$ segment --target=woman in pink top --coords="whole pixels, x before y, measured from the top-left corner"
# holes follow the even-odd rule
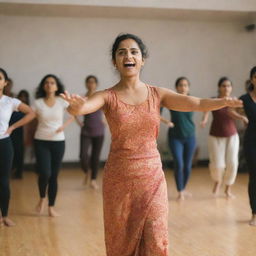
[[[220,188],[223,182],[225,185],[225,193],[228,198],[233,197],[233,195],[231,192],[231,185],[233,185],[237,174],[238,162],[239,140],[235,123],[234,121],[235,119],[244,121],[246,123],[248,122],[247,118],[239,114],[232,109],[226,107],[221,109],[212,111],[213,120],[211,125],[209,137],[208,139],[209,157],[210,162],[209,165],[211,176],[214,182],[213,192],[214,196],[218,195]],[[230,97],[232,90],[232,83],[227,77],[223,77],[219,79],[218,85],[219,93],[218,98]],[[208,120],[209,112],[205,112],[200,126],[204,128]]]
[[[112,48],[112,61],[120,75],[120,81],[109,89],[97,92],[86,99],[76,95],[70,95],[66,92],[62,97],[70,103],[69,112],[75,115],[82,115],[94,112],[99,109],[103,109],[111,132],[112,142],[109,156],[104,170],[103,189],[104,218],[106,250],[108,256],[168,256],[168,203],[166,182],[162,168],[161,160],[156,141],[159,132],[160,116],[160,106],[179,111],[208,111],[230,105],[241,105],[240,101],[232,99],[204,99],[178,94],[169,89],[148,85],[140,80],[140,72],[147,56],[147,52],[144,44],[140,38],[131,34],[122,34],[117,37]]]

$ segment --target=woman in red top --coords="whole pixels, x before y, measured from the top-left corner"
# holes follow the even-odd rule
[[[210,162],[209,167],[212,179],[214,180],[213,194],[216,196],[218,195],[220,188],[223,182],[225,185],[225,193],[228,198],[233,197],[231,190],[231,185],[233,185],[236,177],[238,164],[239,138],[237,132],[236,126],[234,121],[235,119],[244,121],[246,123],[248,122],[247,118],[239,114],[228,107],[226,107],[221,109],[212,111],[213,120],[211,125],[209,137],[208,141],[209,153],[209,158]],[[223,77],[219,79],[218,85],[219,93],[218,98],[230,97],[232,90],[232,83],[227,77]],[[209,112],[205,112],[200,126],[204,128],[208,120]]]

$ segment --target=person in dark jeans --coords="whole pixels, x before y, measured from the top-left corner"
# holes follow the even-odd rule
[[[248,190],[250,205],[252,213],[252,217],[249,223],[251,225],[256,226],[256,66],[251,69],[250,74],[250,79],[251,83],[249,87],[249,92],[241,96],[240,98],[243,102],[244,108],[245,113],[249,121],[248,125],[245,132],[244,139],[244,152],[248,167],[249,171],[249,179]]]
[[[36,207],[36,211],[40,214],[43,213],[46,201],[46,194],[48,188],[48,210],[49,216],[54,217],[59,216],[54,207],[57,194],[58,184],[58,176],[65,149],[65,138],[64,131],[65,127],[71,123],[75,118],[71,117],[63,124],[63,119],[65,111],[69,104],[59,97],[59,94],[64,92],[64,87],[58,77],[48,73],[41,81],[37,89],[36,96],[37,100],[35,102],[35,110],[37,115],[38,123],[34,138],[35,153],[36,159],[36,166],[38,174],[38,185],[40,197],[39,201]]]
[[[102,149],[104,138],[104,127],[105,127],[103,119],[103,114],[101,110],[95,112],[84,116],[84,121],[80,122],[78,118],[76,119],[81,127],[80,146],[80,155],[81,167],[85,174],[85,178],[84,183],[87,184],[89,173],[90,168],[91,170],[91,180],[90,184],[93,189],[98,189],[98,185],[96,181],[99,167],[100,158],[100,154]],[[96,76],[90,75],[85,78],[85,85],[87,90],[86,97],[91,96],[95,92],[98,85],[98,80]],[[90,147],[92,152],[89,154]]]
[[[13,131],[10,137],[11,137],[12,142],[14,151],[14,155],[12,167],[13,171],[13,178],[16,179],[22,179],[23,175],[24,161],[24,132],[23,127],[19,127],[19,128]],[[22,90],[18,93],[17,97],[20,101],[28,105],[29,105],[29,94],[26,90]],[[24,117],[24,113],[23,113],[19,111],[15,111],[12,115],[9,124],[10,126]]]
[[[195,131],[195,126],[192,119],[193,117],[193,112],[182,112],[170,110],[171,118],[171,122],[161,117],[161,121],[165,123],[170,127],[168,131],[168,143],[173,156],[174,164],[174,168],[175,180],[178,193],[177,200],[182,200],[193,195],[187,191],[186,192],[186,188],[191,172],[193,156],[195,151],[196,146]],[[176,80],[175,86],[177,92],[184,95],[188,95],[190,85],[189,80],[185,77],[181,77]]]

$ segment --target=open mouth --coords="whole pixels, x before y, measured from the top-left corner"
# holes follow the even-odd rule
[[[125,62],[124,67],[135,67],[135,63],[126,63]]]

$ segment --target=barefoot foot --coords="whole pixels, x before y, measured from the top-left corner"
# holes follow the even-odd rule
[[[253,215],[252,216],[252,217],[250,221],[249,220],[249,225],[254,226],[256,226],[256,214],[255,214]]]
[[[41,198],[38,203],[36,207],[36,212],[40,215],[42,215],[43,212],[45,207],[45,203],[46,199],[45,198]]]
[[[96,190],[100,189],[99,188],[98,184],[97,184],[96,180],[92,180],[91,183],[91,187]]]
[[[6,217],[3,217],[3,221],[4,225],[8,227],[12,227],[16,225],[12,220]]]
[[[59,214],[55,211],[54,207],[49,207],[48,212],[50,217],[57,217],[61,215]]]

